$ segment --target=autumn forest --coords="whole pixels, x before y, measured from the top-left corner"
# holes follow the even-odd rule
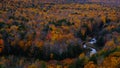
[[[85,3],[43,3],[38,1],[40,0],[0,0],[0,68],[120,68],[120,5],[115,5],[89,2]]]

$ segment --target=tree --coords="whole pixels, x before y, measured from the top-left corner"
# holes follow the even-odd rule
[[[1,53],[4,47],[4,43],[3,39],[0,39],[0,53]]]
[[[108,50],[113,49],[116,47],[115,44],[114,40],[113,39],[111,40],[106,42],[105,45],[104,50]]]
[[[106,17],[107,16],[103,15],[101,17],[102,22],[105,24],[106,22]]]
[[[91,61],[87,63],[84,67],[85,68],[96,68],[96,65]]]
[[[86,30],[86,28],[81,28],[81,33],[84,37],[85,36]]]
[[[26,43],[22,40],[20,40],[18,45],[22,48],[24,48],[25,44]]]

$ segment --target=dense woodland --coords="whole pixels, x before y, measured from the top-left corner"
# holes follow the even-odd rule
[[[0,1],[0,68],[120,68],[120,15],[120,7],[114,6],[104,5],[92,3],[80,4],[70,3],[72,4],[65,4],[45,3],[41,3],[37,2],[37,0],[33,2],[31,0],[27,1],[27,0],[22,1],[16,0],[12,0],[6,1],[8,0],[2,0],[4,1]],[[92,55],[89,54],[91,50],[91,47],[95,49],[96,49],[97,53]],[[93,44],[88,43],[92,38],[96,38],[97,42]],[[86,48],[82,45],[87,44],[87,48]]]

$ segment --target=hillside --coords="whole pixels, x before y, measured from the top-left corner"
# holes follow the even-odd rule
[[[119,5],[120,4],[120,0],[38,0],[39,2],[44,3],[89,3],[87,2],[96,3],[100,3],[111,4],[115,4]]]
[[[96,3],[74,3],[79,1],[78,0],[68,1],[70,0],[66,0],[67,4],[63,0],[59,0],[59,2],[63,2],[65,4],[51,3],[43,3],[47,1],[48,0],[39,0],[41,1],[35,0],[5,0],[0,2],[0,68],[100,68],[119,68],[120,62],[120,12],[120,8],[116,6],[113,6]],[[54,2],[52,0],[48,1],[50,2]],[[55,3],[57,1],[55,0],[54,0]]]
[[[46,3],[84,3],[89,2],[102,3],[107,3],[116,4],[120,4],[120,1],[118,0],[14,0],[16,1],[20,1],[29,2],[33,2]],[[7,0],[2,0],[5,1],[9,1]],[[8,0],[11,1],[13,0]]]

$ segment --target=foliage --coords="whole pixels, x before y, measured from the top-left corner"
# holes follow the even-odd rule
[[[114,68],[119,68],[120,62],[119,64],[120,58],[119,51],[120,51],[119,47],[120,43],[120,10],[118,7],[114,6],[105,5],[93,3],[91,5],[90,3],[84,4],[71,4],[73,3],[67,4],[43,3],[40,2],[42,1],[34,0],[3,0],[1,1],[0,2],[0,67],[3,68],[10,68],[8,67],[15,68],[48,68],[46,67],[53,68],[84,68],[82,67],[89,68],[94,68],[98,67],[105,68],[109,67]],[[98,43],[92,44],[92,47],[96,49],[99,52],[90,57],[85,52],[89,53],[89,48],[87,45],[88,49],[83,47],[83,44],[90,41],[91,39],[92,38],[96,38],[97,42]]]

